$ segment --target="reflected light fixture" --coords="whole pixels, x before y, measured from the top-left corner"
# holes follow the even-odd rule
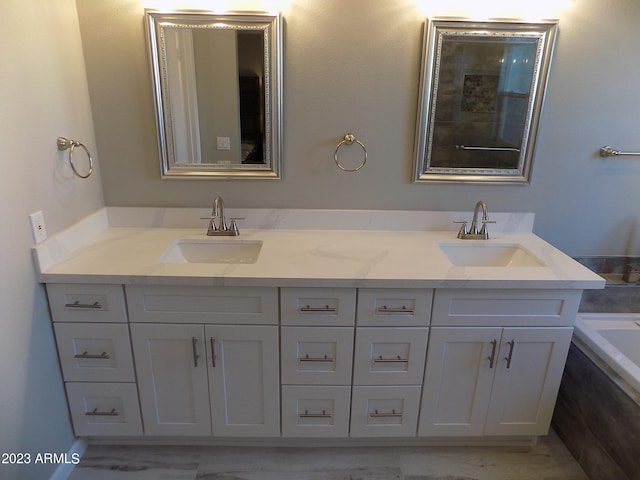
[[[504,19],[518,19],[528,21],[533,21],[545,18],[558,18],[561,12],[569,7],[576,0],[538,0],[534,2],[530,0],[494,0],[488,3],[475,0],[451,0],[445,3],[437,0],[415,0],[417,8],[422,16],[448,16],[462,18],[471,18],[475,20]]]
[[[290,0],[143,0],[143,7],[163,11],[186,10],[200,10],[214,12],[231,12],[236,11],[277,13],[285,9]]]

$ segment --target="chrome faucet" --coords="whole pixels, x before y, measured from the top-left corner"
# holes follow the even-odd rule
[[[227,226],[224,210],[224,200],[219,196],[214,197],[212,212],[209,223],[207,233],[208,236],[235,236],[239,235],[239,230],[236,221],[242,218],[231,218],[231,225]],[[215,223],[217,218],[217,224]]]
[[[469,229],[466,228],[467,222],[463,221],[453,223],[462,223],[461,227],[457,235],[457,238],[462,239],[483,239],[485,240],[489,238],[488,230],[486,225],[489,223],[495,223],[495,221],[488,221],[487,206],[484,201],[478,201],[474,207],[473,218]],[[482,225],[479,231],[478,229],[478,216],[481,208],[482,210]]]

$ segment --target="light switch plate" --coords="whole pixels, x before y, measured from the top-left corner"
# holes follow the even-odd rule
[[[217,150],[230,150],[230,138],[228,137],[217,137]]]

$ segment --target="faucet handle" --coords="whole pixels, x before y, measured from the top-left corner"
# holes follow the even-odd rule
[[[230,219],[231,223],[229,229],[230,230],[231,230],[236,234],[234,235],[239,235],[239,231],[238,226],[236,221],[239,220],[243,220],[246,218],[242,217],[231,217]]]
[[[488,235],[487,224],[494,224],[497,222],[495,221],[483,220],[482,222],[482,226],[479,232],[478,231],[479,235],[483,235],[485,239],[488,239],[489,237]]]
[[[458,238],[460,238],[465,235],[467,234],[467,229],[466,229],[468,221],[455,221],[452,223],[457,224],[461,224],[461,226],[457,235]]]

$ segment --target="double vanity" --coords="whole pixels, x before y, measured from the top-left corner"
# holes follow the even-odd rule
[[[604,287],[604,280],[531,233],[532,214],[493,214],[489,240],[458,239],[453,221],[466,220],[470,213],[261,210],[232,210],[229,216],[239,217],[239,236],[209,236],[199,209],[156,209],[108,207],[33,249],[40,281],[46,285],[71,417],[76,435],[102,441],[231,443],[238,440],[281,444],[377,442],[527,442],[548,432],[582,290]]]

